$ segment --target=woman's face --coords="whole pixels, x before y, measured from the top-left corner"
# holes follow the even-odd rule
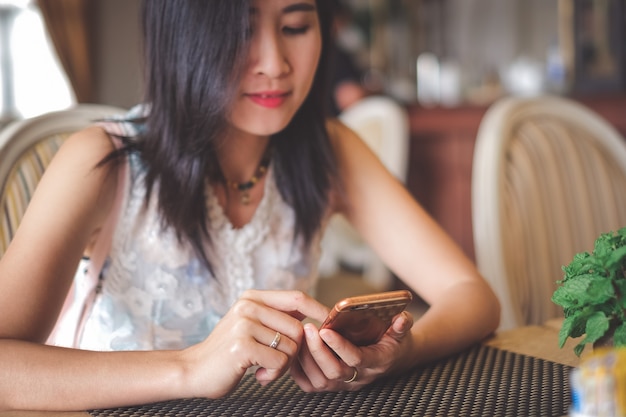
[[[315,0],[252,0],[251,5],[250,49],[246,67],[242,76],[229,118],[230,125],[236,130],[259,136],[268,136],[285,128],[305,99],[313,82],[321,52],[321,33]]]

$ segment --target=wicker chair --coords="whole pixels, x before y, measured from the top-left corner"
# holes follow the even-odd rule
[[[92,124],[96,120],[109,116],[122,113],[122,109],[114,107],[94,104],[80,104],[70,109],[52,112],[36,117],[12,122],[0,131],[0,257],[5,252],[20,222],[32,195],[44,171],[63,142],[69,135]]]
[[[496,292],[502,305],[501,330],[527,324],[538,324],[563,315],[562,310],[550,301],[558,280],[563,278],[562,266],[568,264],[576,253],[592,250],[595,239],[601,234],[626,226],[626,144],[618,132],[598,115],[582,105],[565,98],[542,96],[534,98],[506,98],[492,105],[484,117],[479,128],[473,162],[472,193],[473,226],[477,265]]]

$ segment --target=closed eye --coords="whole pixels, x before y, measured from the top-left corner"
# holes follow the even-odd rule
[[[287,35],[298,35],[306,33],[309,29],[310,27],[311,26],[307,25],[306,26],[298,27],[289,27],[287,26],[283,28],[283,32]]]

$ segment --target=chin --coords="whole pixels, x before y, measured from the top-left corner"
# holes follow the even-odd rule
[[[275,134],[281,131],[286,127],[288,123],[270,123],[264,122],[266,123],[252,124],[248,125],[246,129],[244,129],[247,133],[258,136],[270,136]]]
[[[271,118],[270,117],[260,118],[250,118],[239,124],[239,130],[246,132],[249,134],[260,136],[269,136],[277,133],[283,130],[287,127],[293,116],[289,117]]]

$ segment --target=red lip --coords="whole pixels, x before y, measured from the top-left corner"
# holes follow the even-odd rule
[[[286,99],[290,93],[283,91],[263,91],[261,92],[249,93],[245,95],[255,103],[266,108],[276,108],[283,104]]]

